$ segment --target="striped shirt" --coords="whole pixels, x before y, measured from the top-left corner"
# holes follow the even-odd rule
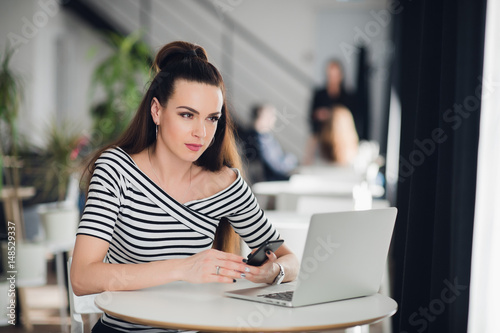
[[[109,248],[105,257],[105,262],[115,264],[144,263],[159,260],[184,258],[211,248],[219,221],[223,217],[228,219],[234,229],[251,249],[256,248],[266,241],[278,239],[279,234],[266,218],[247,184],[242,178],[238,170],[234,169],[237,174],[236,180],[226,188],[207,198],[199,199],[182,204],[171,197],[139,169],[131,157],[120,148],[111,148],[103,153],[95,163],[95,170],[90,183],[87,202],[77,231],[77,235],[89,235],[109,242]],[[126,322],[105,314],[102,319],[104,324],[119,330],[127,331],[162,332],[166,331]]]

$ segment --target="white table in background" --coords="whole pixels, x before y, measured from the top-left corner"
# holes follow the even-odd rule
[[[360,190],[364,190],[369,197],[379,198],[384,194],[384,190],[382,186],[374,185],[364,187],[360,184],[348,180],[344,181],[336,181],[324,179],[320,176],[304,175],[297,175],[289,181],[279,181],[259,182],[252,185],[252,191],[258,196],[263,196],[274,197],[276,201],[276,209],[281,210],[296,210],[299,199],[303,197],[323,197],[343,199],[343,200],[355,198],[356,187],[358,194]]]

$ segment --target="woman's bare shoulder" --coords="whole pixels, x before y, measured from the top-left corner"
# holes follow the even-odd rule
[[[221,178],[227,185],[228,186],[231,184],[236,180],[238,175],[236,170],[228,167],[226,166],[225,166],[218,172],[217,172]]]
[[[145,149],[140,152],[135,154],[131,154],[130,156],[132,159],[141,170],[145,170],[149,162],[148,157],[148,153],[147,149]]]
[[[208,178],[209,178],[211,183],[213,184],[217,184],[218,190],[217,192],[222,190],[226,188],[232,184],[237,178],[237,174],[235,170],[230,168],[226,166],[224,166],[221,170],[213,172],[209,172]]]
[[[237,178],[237,173],[232,169],[228,167],[224,167],[218,171],[211,171],[203,170],[200,175],[202,174],[203,176],[198,178],[198,184],[197,188],[203,192],[198,194],[199,197],[207,197],[217,193],[225,189],[231,185]]]

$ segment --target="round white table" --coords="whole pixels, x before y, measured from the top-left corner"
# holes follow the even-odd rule
[[[373,323],[393,315],[397,310],[397,303],[389,297],[377,294],[371,296],[295,308],[289,308],[225,297],[223,291],[255,286],[247,281],[239,280],[234,284],[191,284],[184,282],[178,282],[136,291],[122,292],[104,292],[96,297],[95,304],[106,313],[127,321],[161,328],[196,330],[207,332],[285,332],[318,331],[336,329],[344,329]]]

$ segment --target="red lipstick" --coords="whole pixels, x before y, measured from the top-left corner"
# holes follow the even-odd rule
[[[192,151],[199,151],[201,149],[202,145],[198,144],[186,144],[186,147]]]

